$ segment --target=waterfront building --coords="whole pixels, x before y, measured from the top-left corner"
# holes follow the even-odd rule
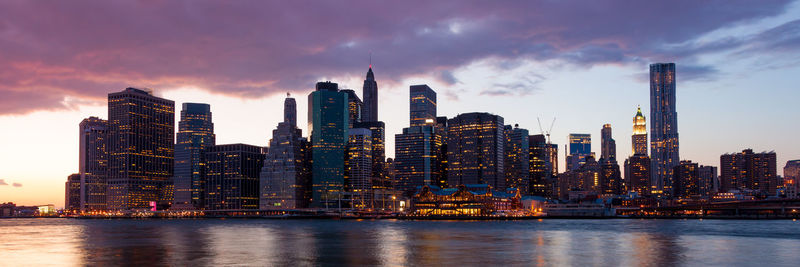
[[[205,154],[206,164],[206,177],[205,204],[207,210],[246,209],[259,209],[259,177],[265,158],[263,147],[241,144],[227,144],[207,147]]]
[[[308,99],[309,114],[308,119],[312,149],[312,200],[311,207],[322,208],[328,208],[337,207],[338,201],[342,196],[344,183],[344,160],[349,127],[348,94],[338,91],[338,84],[330,82],[317,82],[315,91],[309,94]]]
[[[800,192],[800,160],[789,160],[786,164],[783,170],[784,181],[784,185],[786,189],[786,193],[787,197],[794,198],[799,196],[798,192]]]
[[[566,160],[567,170],[576,170],[586,162],[586,158],[590,156],[594,157],[594,153],[591,150],[591,134],[578,134],[574,133],[568,135],[569,145],[569,154]]]
[[[413,192],[417,187],[427,185],[435,185],[436,180],[440,174],[437,168],[438,154],[437,147],[441,145],[441,140],[435,132],[434,126],[414,126],[403,129],[403,133],[395,135],[395,154],[394,165],[396,173],[396,189],[408,192]]]
[[[637,154],[648,155],[647,133],[646,122],[645,116],[643,115],[640,107],[638,107],[637,112],[633,119],[633,133],[631,137],[632,141],[632,154],[635,155]]]
[[[108,179],[107,198],[108,210],[150,209],[153,203],[170,203],[173,195],[170,181],[173,177],[175,136],[174,125],[174,102],[154,96],[151,91],[127,87],[124,91],[108,94]]]
[[[378,114],[378,86],[373,74],[371,63],[369,69],[366,75],[366,79],[364,81],[362,95],[364,99],[363,100],[362,116],[361,120],[365,122],[374,122],[379,121]]]
[[[435,124],[437,111],[436,93],[428,86],[423,84],[424,85],[414,85],[410,86],[410,127],[419,126],[423,126]]]
[[[729,153],[720,156],[720,192],[728,192],[739,189],[740,190],[745,189],[756,190],[768,195],[775,195],[778,187],[782,185],[778,180],[776,162],[776,152],[769,152],[753,153],[752,149],[746,149],[739,153]]]
[[[673,172],[674,177],[673,179],[674,197],[688,198],[700,196],[700,182],[699,165],[689,160],[680,161],[679,165],[675,166]]]
[[[650,146],[651,152],[651,165],[652,179],[651,183],[666,196],[671,196],[673,187],[673,168],[679,164],[679,144],[678,127],[676,107],[676,76],[674,63],[656,63],[650,65],[650,109],[651,129],[650,127],[651,142]]]
[[[215,145],[214,126],[212,120],[212,115],[209,104],[197,103],[182,103],[181,118],[178,125],[177,142],[175,146],[175,155],[174,198],[172,209],[200,209],[204,207],[203,199],[205,187],[204,168],[205,163],[203,158],[205,148]]]
[[[65,184],[65,211],[76,212],[81,210],[81,174],[70,174]]]
[[[269,141],[269,148],[264,160],[263,166],[259,175],[260,196],[259,201],[260,209],[295,209],[308,207],[310,199],[311,176],[310,171],[310,162],[307,158],[309,144],[306,138],[302,136],[302,130],[296,127],[296,108],[295,99],[287,95],[284,104],[284,121],[279,123],[272,133],[272,137]]]
[[[361,122],[363,103],[361,99],[357,96],[354,90],[348,89],[343,89],[339,91],[348,94],[348,110],[349,128],[354,128],[355,123]]]
[[[352,202],[352,207],[365,208],[370,203],[372,190],[372,169],[373,165],[372,152],[372,138],[370,129],[358,128],[353,129],[349,129],[349,138],[345,158],[345,173],[344,177],[345,185],[345,190],[350,193]]]
[[[700,165],[698,168],[699,181],[700,181],[699,187],[699,191],[700,195],[705,197],[709,197],[720,191],[719,190],[719,183],[717,167]]]
[[[500,190],[506,190],[504,171],[504,121],[503,117],[487,113],[476,112],[461,114],[448,120],[448,150],[447,154],[448,162],[447,174],[448,180],[448,185],[452,187],[465,184],[487,184]]]
[[[94,117],[90,117],[81,121],[79,125],[79,163],[80,187],[78,197],[80,202],[78,207],[82,211],[102,211],[107,209],[106,200],[108,165],[108,153],[107,149],[108,133],[108,121]]]
[[[517,124],[513,127],[509,125],[504,126],[505,140],[505,145],[504,149],[505,155],[504,159],[505,183],[507,188],[518,188],[523,195],[528,195],[531,187],[530,180],[530,149],[528,135],[528,130],[520,128]]]
[[[645,154],[636,154],[625,160],[625,178],[627,191],[631,192],[635,192],[640,196],[649,196],[653,189],[651,183],[651,174],[650,170],[651,166],[650,158]]]
[[[496,190],[491,186],[483,184],[475,184],[473,185],[459,185],[455,187],[445,189],[435,186],[427,185],[419,187],[412,199],[413,206],[411,207],[410,214],[420,216],[482,216],[491,215],[497,212],[509,212],[522,209],[521,195],[518,189],[502,190]]]

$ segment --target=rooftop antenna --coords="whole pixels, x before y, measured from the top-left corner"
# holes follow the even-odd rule
[[[370,50],[369,55],[369,68],[372,68],[371,59],[372,53]]]

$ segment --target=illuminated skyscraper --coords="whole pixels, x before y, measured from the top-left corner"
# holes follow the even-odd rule
[[[199,103],[183,103],[182,107],[181,116],[178,127],[177,140],[175,147],[175,176],[173,181],[175,190],[174,195],[173,209],[200,209],[204,207],[203,200],[205,187],[204,168],[205,163],[203,157],[205,148],[215,145],[215,137],[212,119],[212,114],[210,110],[210,105]]]
[[[410,127],[435,124],[437,110],[436,93],[431,88],[426,85],[412,85],[410,88]]]
[[[384,122],[378,121],[370,121],[368,122],[359,122],[354,124],[354,128],[359,128],[368,129],[371,131],[372,157],[372,165],[373,163],[371,178],[372,176],[372,186],[375,188],[389,188],[390,186],[386,178],[385,168],[384,164],[385,158],[385,127]]]
[[[362,92],[364,105],[362,111],[362,115],[361,120],[365,122],[372,122],[379,121],[378,116],[378,86],[375,80],[374,75],[371,64],[365,78]]]
[[[667,196],[672,196],[673,178],[673,168],[679,164],[679,146],[678,127],[676,107],[676,76],[674,63],[656,63],[650,65],[650,111],[651,127],[650,132],[651,138],[651,145],[652,183],[657,190],[661,191]]]
[[[448,121],[448,150],[447,154],[448,162],[448,185],[452,187],[470,184],[487,184],[499,190],[505,190],[504,154],[505,141],[504,126],[504,119],[500,116],[480,112],[460,114]]]
[[[262,168],[265,157],[264,148],[245,144],[210,145],[205,151],[206,169],[206,182],[205,199],[206,209],[211,210],[240,209],[259,209],[259,174]]]
[[[348,108],[349,128],[353,128],[355,123],[361,122],[362,118],[362,112],[363,104],[360,98],[356,94],[354,90],[348,89],[343,89],[339,91],[348,94]]]
[[[633,119],[632,149],[632,154],[639,154],[646,155],[648,154],[647,149],[647,137],[646,120],[641,111],[641,107],[637,108],[637,113]]]
[[[435,185],[436,181],[440,174],[437,168],[438,153],[436,147],[441,141],[435,131],[434,126],[416,126],[404,128],[402,134],[395,135],[395,156],[394,165],[396,173],[395,178],[397,182],[396,189],[409,192],[415,190],[416,187],[426,185]]]
[[[174,101],[153,96],[151,92],[134,88],[126,88],[124,91],[108,94],[108,143],[109,163],[107,201],[109,210],[149,209],[152,202],[169,203],[173,195],[170,181],[173,176],[175,131],[174,130]]]
[[[554,179],[557,175],[557,144],[548,144],[544,134],[533,135],[528,136],[529,148],[530,189],[530,194],[537,196],[544,196],[548,197],[553,196],[556,184]]]
[[[311,182],[310,177],[310,162],[305,160],[308,147],[308,143],[305,137],[302,137],[302,131],[296,125],[296,110],[295,99],[287,96],[284,102],[284,121],[279,123],[277,127],[272,133],[272,138],[269,142],[269,148],[260,175],[260,209],[292,209],[308,207]]]
[[[106,210],[107,175],[108,169],[107,137],[108,121],[95,117],[90,117],[81,121],[79,125],[79,144],[80,148],[79,161],[80,188],[79,193],[79,208],[83,211],[99,211]]]
[[[573,133],[568,135],[569,145],[569,154],[566,160],[567,170],[575,170],[584,164],[585,164],[587,156],[591,156],[594,157],[594,153],[591,152],[591,134],[577,134]]]
[[[344,164],[346,145],[348,138],[349,121],[348,102],[348,94],[338,91],[338,84],[329,82],[318,82],[316,86],[316,90],[308,95],[308,119],[312,148],[312,207],[321,208],[327,208],[336,207],[344,186]]]
[[[372,138],[370,129],[358,128],[353,129],[349,129],[349,138],[345,158],[345,173],[344,178],[346,191],[352,195],[352,206],[359,208],[366,208],[370,203],[372,188],[372,169],[373,165],[372,154]]]
[[[504,127],[505,135],[505,146],[504,150],[505,154],[504,162],[505,180],[506,186],[510,188],[518,188],[523,195],[528,195],[531,187],[530,180],[530,163],[529,159],[530,155],[530,147],[528,137],[528,130],[520,128],[516,124],[513,128],[510,124]]]

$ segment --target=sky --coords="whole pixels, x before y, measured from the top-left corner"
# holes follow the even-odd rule
[[[379,87],[379,118],[386,123],[387,156],[394,156],[394,136],[408,126],[408,86],[426,83],[438,93],[438,115],[451,117],[468,112],[489,112],[503,116],[507,125],[517,124],[534,134],[541,133],[537,118],[547,131],[555,117],[551,141],[560,145],[561,170],[568,133],[592,133],[594,150],[599,154],[601,125],[611,123],[620,160],[631,155],[632,120],[639,105],[649,121],[648,65],[657,62],[676,62],[677,102],[680,158],[718,167],[719,155],[749,149],[777,152],[779,175],[786,161],[800,158],[799,125],[800,73],[800,1],[563,1],[541,0],[513,1],[162,1],[9,1],[0,1],[0,203],[10,201],[23,205],[53,204],[63,207],[66,176],[78,171],[78,122],[89,116],[107,117],[107,94],[129,87],[153,88],[156,95],[176,101],[176,114],[183,102],[211,103],[218,144],[241,143],[265,146],[282,116],[282,103],[287,91],[298,99],[298,121],[306,122],[307,96],[318,81],[331,80],[360,94],[370,58]],[[308,125],[299,122],[305,136]]]

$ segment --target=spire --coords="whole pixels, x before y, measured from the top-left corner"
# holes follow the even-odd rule
[[[374,74],[372,70],[372,65],[371,60],[372,54],[370,51],[369,58],[369,68],[366,76],[366,80],[371,81],[375,80],[374,79]]]
[[[639,116],[643,116],[641,109],[641,107],[639,106],[637,106],[637,112],[636,116],[638,117]]]

